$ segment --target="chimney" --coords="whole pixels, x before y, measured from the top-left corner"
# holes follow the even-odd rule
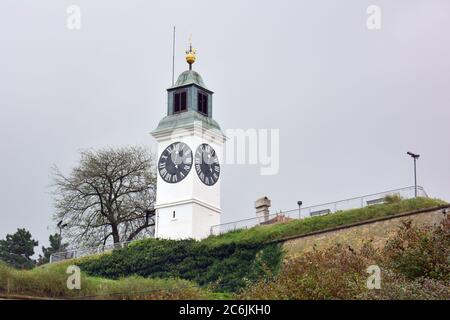
[[[256,212],[256,216],[259,217],[263,218],[264,219],[260,219],[260,223],[268,221],[269,217],[269,208],[271,205],[271,201],[267,197],[263,197],[261,198],[256,200],[255,203]]]

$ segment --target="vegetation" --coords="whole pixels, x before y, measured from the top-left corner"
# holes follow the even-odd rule
[[[205,290],[201,290],[193,283],[185,280],[175,279],[148,279],[135,276],[113,280],[104,279],[96,277],[89,277],[82,273],[81,276],[81,290],[68,290],[66,283],[69,275],[66,272],[67,264],[48,265],[43,267],[39,267],[32,270],[18,270],[8,267],[4,264],[0,263],[0,294],[5,295],[15,295],[41,297],[85,299],[201,299],[214,298],[214,296]]]
[[[64,243],[61,243],[61,238],[59,234],[49,235],[50,247],[42,247],[43,256],[39,255],[38,262],[31,258],[34,254],[34,249],[39,243],[33,239],[31,233],[25,229],[18,229],[16,233],[7,235],[5,240],[0,240],[0,261],[12,267],[19,269],[30,269],[37,265],[41,265],[49,262],[50,255],[60,250],[67,248],[68,244]]]
[[[202,286],[207,286],[212,290],[228,292],[235,292],[249,284],[261,278],[265,279],[278,273],[282,257],[281,245],[269,244],[270,240],[279,240],[287,236],[298,235],[365,220],[443,204],[443,201],[424,198],[390,201],[386,204],[376,205],[303,220],[255,227],[248,230],[240,230],[217,236],[213,236],[199,242],[192,240],[185,240],[181,241],[148,239],[137,242],[127,248],[115,251],[110,254],[94,259],[89,259],[79,265],[83,270],[92,275],[115,279],[126,276],[133,275],[162,278],[171,277],[178,277],[196,282]]]
[[[244,229],[226,233],[219,236],[212,236],[204,241],[210,245],[220,245],[230,243],[260,242],[260,243],[279,240],[291,236],[296,236],[326,229],[378,218],[394,215],[400,213],[442,205],[447,203],[441,200],[426,198],[415,198],[398,201],[389,201],[384,204],[373,205],[361,208],[343,211],[339,211],[335,213],[322,216],[311,217],[311,218],[270,225],[259,226],[249,229]]]
[[[450,216],[444,222],[441,228],[426,227],[420,228],[415,228],[411,226],[411,222],[407,222],[401,230],[388,242],[383,251],[383,255],[386,266],[409,279],[425,278],[445,281],[450,284]]]
[[[48,263],[50,260],[50,256],[54,253],[55,253],[59,251],[63,251],[67,249],[68,245],[67,243],[62,243],[62,238],[59,234],[49,235],[49,241],[50,245],[51,246],[47,247],[42,246],[42,249],[43,255],[40,255],[37,264],[40,265]]]
[[[7,235],[5,240],[0,240],[0,260],[16,268],[23,269],[30,269],[35,265],[35,261],[31,258],[34,254],[34,247],[38,246],[38,241],[33,240],[30,232],[24,229],[18,229],[16,233]]]
[[[303,220],[267,225],[210,237],[202,241],[188,240],[179,241],[147,239],[134,242],[126,248],[103,254],[38,267],[32,270],[16,270],[0,264],[0,293],[6,293],[50,297],[136,299],[224,299],[232,298],[247,299],[450,299],[450,248],[449,220],[439,228],[418,228],[406,223],[387,243],[384,249],[374,249],[369,242],[359,250],[337,245],[320,251],[315,250],[292,260],[282,262],[283,255],[282,248],[276,241],[288,237],[394,214],[441,205],[444,201],[422,198],[403,200],[393,197],[382,204]],[[382,290],[367,290],[366,285],[367,276],[366,268],[374,263],[382,269]],[[68,265],[78,265],[82,271],[82,287],[80,291],[66,289],[67,276],[66,269]]]
[[[281,272],[271,280],[260,280],[257,284],[250,286],[236,297],[243,299],[446,299],[450,299],[450,216],[443,224],[437,227],[415,227],[408,221],[404,223],[397,233],[390,238],[383,249],[375,249],[369,242],[360,250],[356,251],[350,247],[336,246],[320,251],[315,250],[295,259],[286,262]],[[365,270],[372,265],[378,265],[381,270],[381,288],[369,290],[366,285],[369,275]]]
[[[114,243],[135,240],[151,234],[154,224],[154,213],[153,206],[156,188],[156,175],[153,163],[153,155],[144,148],[136,147],[125,147],[117,149],[103,149],[96,151],[82,151],[79,165],[73,169],[69,175],[64,175],[55,167],[53,172],[55,187],[54,191],[55,205],[57,211],[54,217],[56,221],[64,221],[63,235],[73,243],[78,243],[88,246],[102,245],[111,239]]]
[[[282,252],[280,244],[265,245],[257,242],[240,244],[236,243],[225,244],[220,246],[211,246],[207,243],[190,240],[177,241],[173,240],[158,240],[150,239],[136,243],[129,247],[114,251],[110,254],[102,256],[96,259],[87,259],[78,265],[86,272],[92,275],[115,279],[129,275],[137,275],[145,277],[169,278],[176,277],[194,281],[202,286],[207,286],[212,290],[227,292],[233,292],[266,275],[276,273],[280,265]]]

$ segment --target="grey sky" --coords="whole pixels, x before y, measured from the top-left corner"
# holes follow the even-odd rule
[[[222,175],[222,195],[223,221],[252,217],[254,213],[253,202],[259,196],[266,195],[272,199],[272,210],[293,209],[300,198],[307,205],[412,185],[412,161],[404,153],[409,150],[420,153],[419,180],[431,196],[450,200],[450,58],[450,2],[446,0],[397,1],[333,0],[285,1],[238,0],[232,1],[43,0],[35,1],[1,0],[0,5],[0,143],[1,147],[0,212],[0,239],[20,227],[28,228],[41,244],[47,243],[48,234],[53,231],[49,170],[53,163],[66,172],[77,163],[79,149],[134,144],[155,147],[155,142],[149,134],[166,112],[166,89],[171,83],[171,41],[173,24],[177,26],[176,76],[187,68],[183,56],[190,32],[199,55],[194,67],[203,77],[208,87],[214,91],[214,117],[223,128],[280,128],[280,173],[273,176],[260,176],[258,166],[227,165]],[[382,30],[370,32],[366,27],[366,8],[374,3],[382,9]],[[81,31],[66,30],[66,7],[71,4],[78,4],[82,9]]]

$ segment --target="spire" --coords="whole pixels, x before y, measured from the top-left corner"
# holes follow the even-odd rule
[[[196,48],[195,50],[192,46],[192,34],[189,38],[189,50],[186,51],[186,60],[189,65],[189,70],[192,70],[192,65],[196,60]]]

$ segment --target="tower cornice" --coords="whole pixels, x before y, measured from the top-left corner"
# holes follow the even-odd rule
[[[210,141],[215,141],[223,143],[228,139],[223,132],[218,128],[205,127],[204,122],[200,121],[194,121],[194,122],[178,125],[174,127],[158,128],[150,133],[158,142],[167,140],[171,140],[188,136],[198,136]]]

